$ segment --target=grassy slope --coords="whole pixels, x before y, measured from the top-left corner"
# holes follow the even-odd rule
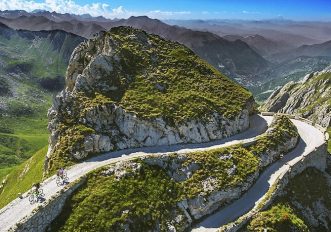
[[[13,168],[8,175],[6,184],[2,190],[0,190],[0,208],[1,208],[17,197],[19,193],[23,193],[29,189],[30,189],[33,183],[38,182],[42,180],[43,167],[45,155],[47,151],[47,147],[44,148],[35,153],[32,157],[23,163]]]
[[[95,91],[116,102],[128,110],[137,113],[140,117],[153,118],[161,116],[174,121],[178,121],[195,118],[201,119],[208,116],[212,113],[216,112],[229,117],[237,115],[245,105],[248,99],[252,96],[250,92],[223,75],[196,55],[191,50],[180,44],[165,40],[158,36],[146,34],[142,31],[126,27],[112,28],[109,33],[104,37],[100,38],[91,44],[109,41],[109,35],[117,46],[113,48],[114,52],[119,58],[119,62],[113,72],[98,80],[98,85],[118,86],[119,90],[107,92],[99,89],[95,86]],[[80,62],[85,66],[89,63],[83,50],[83,58]],[[164,90],[157,89],[157,85],[161,86]],[[139,37],[145,37],[148,42]],[[92,100],[96,96],[91,96]],[[132,39],[134,35],[136,38]]]
[[[54,224],[55,230],[66,231],[87,231],[92,229],[100,231],[118,231],[125,224],[129,224],[131,231],[144,231],[151,230],[158,223],[165,225],[171,217],[171,212],[178,210],[175,203],[185,199],[193,198],[198,195],[205,196],[211,193],[208,187],[206,191],[202,183],[212,178],[212,187],[216,189],[226,189],[241,184],[253,173],[259,171],[259,155],[263,152],[274,147],[274,143],[265,142],[265,136],[261,136],[256,145],[246,148],[237,146],[187,154],[187,159],[181,163],[172,163],[172,159],[176,159],[177,155],[173,154],[170,159],[163,162],[181,169],[195,163],[199,166],[198,170],[193,171],[189,178],[180,182],[174,182],[168,175],[165,169],[148,164],[146,160],[135,160],[136,164],[142,164],[142,168],[137,172],[131,171],[130,167],[122,167],[126,172],[133,173],[117,180],[113,175],[102,175],[101,173],[106,167],[88,174],[87,184],[78,190],[68,202],[63,213]],[[275,131],[267,136],[269,140],[281,142],[278,137],[284,137],[297,133],[295,128],[290,126],[284,130],[283,125],[291,122],[285,117],[281,117],[277,122]],[[236,171],[230,175],[227,171],[236,165]],[[175,225],[178,231],[182,231],[181,222]],[[131,219],[135,223],[130,223]]]
[[[51,104],[51,92],[42,88],[39,84],[39,80],[47,78],[58,78],[58,76],[64,76],[66,64],[62,57],[63,51],[56,51],[53,46],[49,38],[45,38],[37,37],[34,39],[18,36],[18,32],[14,32],[11,37],[0,36],[0,46],[1,50],[0,61],[3,64],[4,68],[0,70],[0,77],[4,84],[3,88],[9,89],[11,94],[0,97],[0,101],[9,107],[0,109],[0,141],[0,177],[5,175],[12,167],[24,161],[30,157],[38,150],[46,145],[48,136],[47,125],[47,110]],[[62,46],[66,48],[70,47],[70,41],[66,41],[67,45]]]
[[[249,224],[246,231],[253,231],[260,232],[264,231],[273,232],[294,231],[307,232],[309,231],[307,226],[294,212],[292,208],[287,205],[279,204],[272,207],[271,209],[257,214],[254,218]]]
[[[304,215],[304,211],[307,216],[307,214],[314,215],[315,219],[320,218],[322,222],[326,215],[320,214],[322,208],[318,204],[324,205],[330,212],[331,208],[331,201],[330,197],[331,191],[331,186],[325,175],[321,172],[313,168],[309,168],[292,179],[290,181],[284,190],[285,192],[284,196],[277,197],[272,205],[267,210],[257,214],[248,224],[247,228],[243,230],[256,231],[264,231],[256,229],[259,228],[268,227],[270,231],[289,231],[289,227],[298,229],[295,231],[308,231],[306,227],[307,225],[310,231],[328,231],[323,225],[323,223],[319,223],[317,228],[309,224]],[[315,211],[317,206],[319,210]],[[301,204],[300,208],[296,207]]]
[[[328,151],[331,155],[331,127],[329,129],[328,127],[328,132],[330,139],[329,137],[328,144]]]

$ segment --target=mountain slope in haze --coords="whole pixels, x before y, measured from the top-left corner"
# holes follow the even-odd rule
[[[222,37],[224,38],[231,41],[240,40],[245,42],[246,43],[258,53],[265,57],[269,57],[271,55],[285,51],[286,51],[292,48],[293,49],[294,47],[288,44],[284,41],[275,41],[256,34],[256,35],[245,36],[233,35],[227,35]]]
[[[36,151],[47,144],[47,120],[46,116],[48,107],[51,105],[51,97],[54,92],[61,90],[64,85],[64,76],[68,61],[73,50],[84,38],[62,31],[53,31],[49,32],[43,31],[38,32],[24,31],[16,31],[4,25],[0,25],[0,116],[0,169],[11,167],[27,159]]]
[[[331,65],[331,57],[310,57],[306,56],[304,57],[299,57],[276,64],[271,67],[266,71],[259,74],[261,82],[254,86],[249,87],[250,91],[254,94],[255,99],[259,101],[264,101],[270,96],[272,92],[289,82],[292,81],[296,82],[304,78],[305,75],[322,70]]]
[[[87,38],[91,37],[98,32],[106,30],[104,27],[100,26],[97,22],[90,21],[84,22],[86,21],[80,21],[76,19],[73,19],[69,21],[62,20],[60,21],[54,21],[44,16],[27,15],[23,15],[16,18],[10,18],[0,17],[0,22],[5,24],[14,29],[20,29],[33,31],[48,30],[48,31],[53,30],[61,30],[81,36]]]
[[[266,69],[269,64],[265,59],[252,49],[244,42],[240,41],[231,42],[209,32],[195,31],[180,27],[168,25],[158,20],[151,19],[145,16],[135,17],[130,17],[129,19],[102,21],[81,21],[76,20],[64,21],[53,21],[43,16],[32,15],[28,16],[24,15],[17,18],[0,18],[0,22],[4,23],[16,29],[39,30],[47,30],[60,29],[89,38],[101,31],[108,30],[113,27],[118,26],[131,26],[163,37],[170,40],[180,42],[193,50],[197,54],[223,73],[233,78],[237,78],[240,83],[249,85],[255,82],[256,74]]]
[[[285,52],[281,52],[277,54],[273,55],[273,59],[276,60],[280,61],[284,61],[298,57],[304,56],[315,57],[331,57],[331,40],[323,43],[310,45],[303,45],[295,49]]]
[[[329,22],[313,22],[305,21],[305,22],[286,20],[220,20],[214,19],[216,20],[167,20],[164,22],[174,25],[183,26],[194,30],[209,31],[220,36],[233,35],[245,36],[256,35],[260,35],[271,40],[285,42],[291,46],[297,47],[306,44],[315,44],[324,42],[331,39],[331,26]]]
[[[324,127],[331,127],[331,121],[331,67],[325,68],[325,70],[307,75],[303,81],[299,82],[290,82],[281,88],[277,90],[270,96],[265,104],[261,108],[266,111],[294,114],[307,118]]]

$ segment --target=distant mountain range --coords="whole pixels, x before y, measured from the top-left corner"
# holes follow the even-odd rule
[[[85,20],[81,20],[78,16],[72,16],[65,14],[61,14],[46,12],[30,13],[14,11],[12,15],[8,11],[0,13],[0,22],[1,22],[15,29],[36,30],[63,30],[69,32],[88,38],[101,31],[109,30],[110,28],[118,26],[130,26],[144,30],[150,33],[159,35],[170,40],[179,42],[191,48],[194,52],[225,74],[244,84],[249,85],[253,83],[257,73],[261,72],[269,66],[269,62],[243,41],[229,41],[212,33],[208,32],[195,31],[181,27],[168,25],[158,20],[149,18],[144,16],[118,20],[108,20],[91,18],[89,21]]]
[[[208,21],[198,20],[165,21],[170,24],[155,19],[151,19],[145,16],[133,17],[126,19],[116,19],[112,20],[101,17],[93,17],[89,15],[60,14],[55,12],[37,11],[30,13],[23,11],[0,11],[0,22],[14,29],[22,29],[32,31],[51,30],[60,30],[72,33],[85,38],[91,38],[97,33],[118,26],[131,26],[186,45],[202,58],[226,75],[249,88],[263,100],[273,89],[289,80],[297,80],[308,72],[317,71],[324,68],[329,64],[331,55],[331,41],[325,42],[327,38],[331,38],[331,26],[326,23],[318,22],[295,22],[283,20],[256,21],[212,20]]]
[[[235,35],[227,35],[222,38],[224,38],[230,41],[240,40],[245,42],[246,43],[258,53],[263,56],[267,58],[274,54],[284,52],[295,48],[294,46],[289,44],[284,41],[277,41],[270,39],[268,39],[260,35],[256,34],[256,35],[243,36]]]
[[[286,51],[282,53],[278,53],[273,55],[273,60],[282,61],[293,59],[297,57],[305,56],[314,57],[331,57],[331,40],[323,43],[310,45],[303,45],[297,48]]]

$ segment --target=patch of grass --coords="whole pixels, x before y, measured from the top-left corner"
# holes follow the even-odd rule
[[[258,171],[259,169],[259,158],[248,150],[242,147],[230,147],[228,148],[224,148],[201,152],[191,153],[187,154],[188,160],[183,165],[183,166],[195,163],[199,165],[199,170],[195,171],[191,177],[181,183],[185,196],[189,198],[195,197],[198,195],[206,195],[211,193],[204,190],[203,181],[209,178],[213,178],[212,189],[224,189],[235,186],[245,181],[248,176]],[[228,172],[233,169],[233,174]]]
[[[277,115],[270,126],[272,129],[260,136],[258,138],[255,144],[251,145],[249,149],[255,154],[260,154],[267,151],[269,149],[270,149],[274,148],[280,144],[283,144],[287,142],[289,138],[299,136],[297,129],[287,116],[281,115]]]
[[[8,174],[9,174],[14,167],[9,167],[11,168],[1,168],[0,171],[0,185],[2,181]]]
[[[251,231],[264,231],[260,228],[268,228],[268,231],[307,231],[308,226],[309,231],[329,231],[329,229],[325,223],[326,221],[329,227],[329,216],[327,213],[331,211],[331,201],[330,197],[331,191],[331,186],[326,173],[310,167],[305,170],[291,179],[284,189],[282,195],[277,197],[269,208],[265,211],[259,213],[247,224]],[[282,220],[283,214],[287,215],[289,220]],[[311,218],[319,223],[310,224]],[[320,209],[322,209],[325,213],[321,213]],[[247,227],[246,229],[241,230],[243,231],[247,231]],[[302,226],[304,222],[306,226]]]
[[[248,231],[252,231],[261,232],[266,231],[270,232],[291,231],[296,231],[300,232],[309,231],[307,226],[302,219],[301,219],[296,215],[291,207],[287,205],[277,204],[267,211],[261,212],[254,216],[254,217],[247,227]]]
[[[49,163],[48,161],[49,168],[47,171],[48,175],[52,175],[61,167],[66,167],[74,164],[78,160],[74,160],[70,154],[74,151],[83,150],[84,142],[85,135],[94,133],[94,130],[82,124],[78,124],[68,128],[64,125],[61,129],[62,135],[58,144],[55,151],[50,158]]]
[[[77,191],[71,199],[66,203],[64,213],[57,220],[52,227],[54,231],[124,231],[126,224],[131,231],[152,231],[155,227],[157,222],[160,226],[160,231],[168,231],[168,224],[172,216],[172,211],[176,209],[176,204],[180,195],[177,185],[164,171],[157,167],[149,166],[143,164],[139,172],[116,180],[113,175],[107,176],[100,175],[100,172],[95,172],[90,174],[86,185]]]
[[[217,112],[227,117],[235,117],[245,106],[248,100],[252,100],[252,95],[250,92],[223,75],[196,55],[189,49],[178,43],[165,40],[158,36],[148,34],[144,31],[127,27],[113,28],[102,37],[90,42],[96,46],[102,46],[111,39],[113,43],[117,45],[113,49],[118,59],[113,66],[113,71],[102,76],[98,82],[94,84],[94,90],[116,102],[127,110],[135,113],[142,118],[150,118],[163,117],[169,120],[178,121],[184,121],[190,119],[201,118],[208,118],[212,113]],[[103,90],[102,86],[116,86],[116,90]],[[87,65],[89,60],[84,59],[83,66]],[[87,54],[82,50],[82,58]],[[159,85],[163,86],[162,90],[156,87]]]
[[[8,176],[7,182],[2,190],[0,190],[0,208],[4,207],[4,206],[17,197],[19,193],[23,193],[32,187],[33,182],[34,183],[42,181],[43,170],[43,166],[45,158],[47,151],[47,146],[37,152],[29,159],[20,165],[15,167],[9,172]]]
[[[331,127],[329,127],[327,131],[329,135],[328,146],[328,151],[331,155]]]

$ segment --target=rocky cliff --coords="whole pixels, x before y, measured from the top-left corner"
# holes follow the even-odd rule
[[[244,130],[249,126],[248,113],[252,112],[255,104],[251,94],[246,90],[225,77],[198,57],[190,50],[181,44],[168,41],[154,35],[150,35],[143,31],[127,27],[117,27],[90,40],[79,45],[72,54],[66,75],[66,89],[56,96],[53,105],[48,114],[49,118],[50,141],[46,164],[46,168],[51,169],[61,165],[67,165],[85,158],[92,154],[127,148],[185,143],[197,143],[224,138]]]
[[[294,114],[307,118],[324,127],[330,127],[331,123],[331,102],[330,98],[331,94],[331,66],[322,71],[309,74],[301,82],[290,82],[281,88],[275,91],[268,99],[265,105],[262,106],[262,110],[267,111]]]

